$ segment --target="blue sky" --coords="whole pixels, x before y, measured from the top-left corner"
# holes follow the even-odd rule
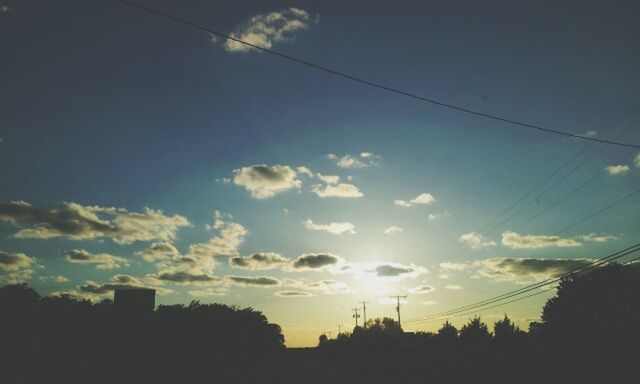
[[[196,299],[254,306],[284,327],[289,345],[312,345],[320,333],[351,321],[349,310],[361,298],[372,299],[372,316],[393,315],[393,307],[379,303],[391,293],[409,293],[406,318],[416,317],[488,297],[566,267],[518,268],[498,260],[596,258],[629,245],[640,235],[638,195],[553,239],[549,236],[638,188],[640,171],[634,160],[639,151],[542,133],[454,112],[340,79],[252,50],[231,47],[205,33],[109,1],[64,3],[4,0],[0,20],[0,90],[0,249],[6,256],[0,274],[4,282],[27,281],[44,294],[63,291],[94,298],[110,296],[108,284],[125,283],[161,287],[160,303],[186,302]],[[457,105],[574,133],[640,144],[640,109],[633,110],[616,126],[608,128],[640,101],[637,7],[633,2],[543,5],[532,2],[479,4],[468,2],[185,2],[154,1],[141,3],[202,24],[332,68]],[[482,238],[472,234],[578,152],[585,150],[557,178],[593,155],[592,159],[530,206]],[[188,272],[213,277],[207,282],[162,281],[163,271],[186,271],[184,258],[195,256],[190,246],[212,242],[221,248],[209,249]],[[277,252],[281,262],[250,270],[231,265],[230,258]],[[90,231],[81,224],[75,235],[56,226],[70,217],[89,222],[90,211],[108,225],[108,232]],[[538,317],[543,298],[510,309],[522,323]],[[598,173],[600,177],[522,229],[514,229]],[[296,272],[293,261],[304,255],[336,257],[328,264]],[[277,285],[246,285],[230,278],[266,276],[277,280]],[[155,243],[176,248],[149,261],[140,255]],[[68,262],[72,250],[82,250],[92,262]],[[432,197],[406,208],[393,201],[410,201],[423,193]],[[255,27],[260,23],[276,30],[290,24],[282,37]],[[396,267],[397,276],[377,276],[380,265]],[[331,228],[350,228],[338,235],[321,229],[332,223],[346,223]],[[312,283],[325,280],[334,282],[322,289]],[[340,196],[319,197],[328,188]],[[393,226],[403,229],[391,235],[383,232]],[[425,285],[430,293],[414,293]],[[341,177],[324,181],[318,175]]]

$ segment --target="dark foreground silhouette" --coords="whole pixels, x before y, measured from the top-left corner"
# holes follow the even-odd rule
[[[332,340],[321,336],[318,348],[285,350],[280,326],[268,322],[260,312],[217,304],[200,304],[161,306],[154,311],[122,310],[109,301],[94,304],[65,297],[58,298],[42,297],[26,285],[0,287],[0,381],[8,383],[319,383],[583,383],[638,383],[638,359],[640,348],[640,263],[625,266],[613,264],[589,273],[563,279],[555,296],[544,307],[541,321],[531,324],[528,332],[518,329],[507,316],[493,324],[493,331],[477,316],[458,330],[446,321],[437,333],[405,333],[394,320],[387,318],[370,320],[365,328],[357,328]]]

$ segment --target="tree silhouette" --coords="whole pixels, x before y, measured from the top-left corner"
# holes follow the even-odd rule
[[[476,316],[467,323],[462,326],[460,330],[460,340],[467,342],[485,342],[489,340],[492,335],[489,333],[487,324],[481,321],[480,317]]]
[[[439,339],[448,340],[455,340],[458,336],[458,331],[456,327],[454,326],[447,320],[437,332],[437,336]]]
[[[509,339],[520,336],[524,334],[519,327],[514,324],[509,317],[505,314],[503,319],[499,320],[494,323],[494,334],[496,339]]]

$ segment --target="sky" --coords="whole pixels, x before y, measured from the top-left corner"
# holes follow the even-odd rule
[[[282,326],[288,347],[316,345],[319,334],[353,327],[352,308],[367,300],[367,317],[397,316],[391,295],[408,295],[401,306],[404,329],[434,331],[441,323],[412,320],[478,301],[581,266],[632,244],[640,237],[640,195],[635,195],[584,221],[593,213],[636,191],[640,185],[640,151],[545,133],[438,107],[326,74],[113,1],[44,2],[21,0],[0,0],[0,284],[28,283],[43,295],[68,295],[95,300],[111,297],[115,288],[133,286],[155,287],[158,304],[186,303],[196,300],[254,307]],[[552,6],[537,2],[227,1],[138,1],[142,4],[263,47],[447,103],[589,137],[640,144],[640,89],[637,2],[559,2]],[[538,317],[552,291],[528,300],[479,313],[489,323],[507,312],[523,329]],[[538,187],[505,215],[498,216],[533,188]],[[459,325],[470,316],[450,319]]]

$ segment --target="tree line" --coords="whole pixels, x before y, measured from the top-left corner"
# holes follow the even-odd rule
[[[0,288],[0,378],[7,383],[63,382],[68,383],[201,383],[459,383],[477,381],[482,383],[596,382],[633,382],[637,379],[636,362],[640,339],[640,263],[626,265],[612,264],[589,272],[565,277],[559,283],[556,293],[543,308],[540,321],[531,323],[527,330],[520,330],[507,315],[490,326],[477,315],[458,329],[447,320],[436,332],[405,332],[392,318],[372,319],[365,325],[331,339],[321,336],[318,348],[286,350],[280,326],[272,323],[259,311],[220,304],[204,304],[194,300],[188,305],[162,305],[150,311],[125,311],[110,300],[94,303],[65,296],[44,298],[26,284],[10,285]]]

